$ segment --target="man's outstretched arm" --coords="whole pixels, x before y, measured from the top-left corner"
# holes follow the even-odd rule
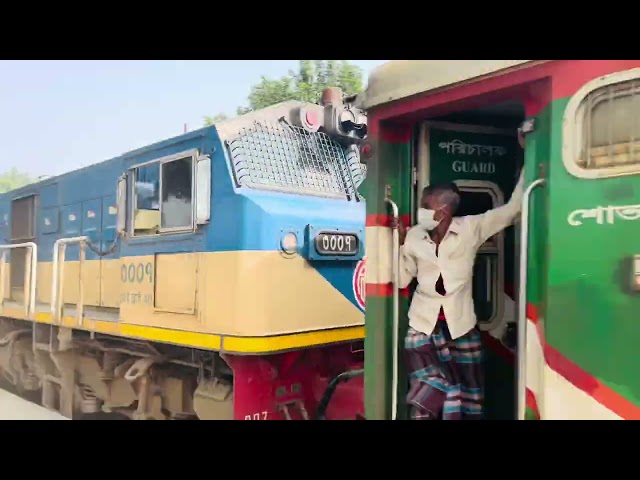
[[[520,174],[519,180],[515,188],[509,201],[504,205],[488,211],[483,214],[477,215],[471,217],[475,223],[479,244],[483,243],[488,239],[506,228],[512,224],[521,211],[522,202],[524,191],[524,168]]]

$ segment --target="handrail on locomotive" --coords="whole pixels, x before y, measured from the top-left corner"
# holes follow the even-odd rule
[[[59,323],[62,321],[64,277],[64,266],[66,249],[67,245],[79,244],[79,255],[78,282],[79,286],[78,301],[76,307],[77,326],[82,326],[83,310],[83,296],[82,275],[83,265],[86,258],[86,246],[89,238],[86,236],[59,239],[54,243],[53,252],[53,265],[51,295],[51,307],[52,322]]]

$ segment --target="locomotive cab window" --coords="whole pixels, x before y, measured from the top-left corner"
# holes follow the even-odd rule
[[[190,157],[162,164],[162,172],[161,229],[178,229],[191,228],[193,221],[192,189],[193,187],[192,183],[193,177],[192,158]]]
[[[132,222],[132,232],[134,236],[154,235],[159,233],[192,230],[193,226],[194,208],[193,202],[194,194],[194,159],[192,155],[178,155],[151,163],[141,165],[133,169]]]
[[[502,264],[504,253],[500,233],[486,241],[478,251],[474,265],[472,289],[476,316],[480,325],[485,328],[492,326],[501,319],[501,303],[499,294],[502,290],[504,281]],[[456,216],[477,215],[499,206],[498,198],[493,188],[488,186],[464,186],[465,181],[459,181],[459,185],[461,193],[461,202]]]

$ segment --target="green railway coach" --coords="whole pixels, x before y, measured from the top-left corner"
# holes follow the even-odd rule
[[[485,352],[485,410],[487,419],[640,419],[640,382],[634,361],[640,334],[640,60],[526,60],[440,61],[391,61],[372,72],[361,104],[368,112],[369,138],[362,151],[368,174],[364,190],[367,203],[366,254],[365,418],[370,419],[408,418],[406,404],[407,377],[401,356],[411,292],[396,288],[397,235],[390,226],[393,214],[414,225],[420,192],[427,184],[454,180],[462,192],[460,215],[481,213],[508,201],[524,161],[526,187],[520,221],[487,241],[477,254],[473,283],[474,301]],[[517,130],[520,126],[525,135],[524,151],[517,143]]]

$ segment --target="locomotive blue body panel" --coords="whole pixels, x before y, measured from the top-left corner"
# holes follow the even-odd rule
[[[135,150],[115,158],[52,178],[0,195],[0,232],[5,244],[18,242],[12,232],[12,204],[16,199],[35,196],[33,239],[23,239],[38,244],[37,320],[48,322],[46,315],[51,299],[50,287],[54,242],[62,238],[87,236],[95,248],[105,253],[116,239],[118,214],[116,194],[118,178],[135,166],[194,149],[211,158],[210,221],[187,232],[124,237],[118,240],[114,251],[102,256],[87,248],[83,267],[78,267],[79,245],[69,245],[65,251],[64,304],[76,305],[79,301],[76,292],[80,277],[85,295],[83,306],[95,308],[97,320],[102,320],[108,310],[116,323],[168,330],[163,335],[170,343],[213,346],[226,335],[240,337],[264,337],[340,328],[349,330],[348,334],[337,334],[336,339],[363,338],[363,306],[357,300],[354,285],[354,268],[364,253],[365,203],[360,198],[340,199],[239,186],[235,178],[229,151],[214,125]],[[361,249],[348,259],[307,260],[309,248],[305,241],[309,225],[357,233]],[[20,302],[17,285],[10,284],[11,255],[7,255],[3,316],[20,316],[12,301]],[[299,254],[287,259],[281,250],[281,238],[288,232],[296,233]],[[133,264],[154,273],[149,286],[127,276],[126,271]],[[207,341],[181,341],[176,331],[187,331],[211,336]],[[310,323],[299,317],[305,309],[319,309],[324,304],[327,313],[315,312]],[[315,305],[287,308],[283,303],[311,302]],[[121,328],[116,334],[149,338],[138,331],[134,335]],[[136,305],[121,305],[131,294],[139,300]],[[244,312],[238,305],[244,299],[254,307]],[[291,284],[278,286],[269,281],[278,277]],[[127,208],[127,225],[131,225],[133,209]],[[143,181],[157,184],[161,179],[148,177]],[[182,256],[175,263],[167,254]],[[169,301],[170,306],[164,306],[173,295],[184,298]],[[134,282],[138,291],[126,290]]]

